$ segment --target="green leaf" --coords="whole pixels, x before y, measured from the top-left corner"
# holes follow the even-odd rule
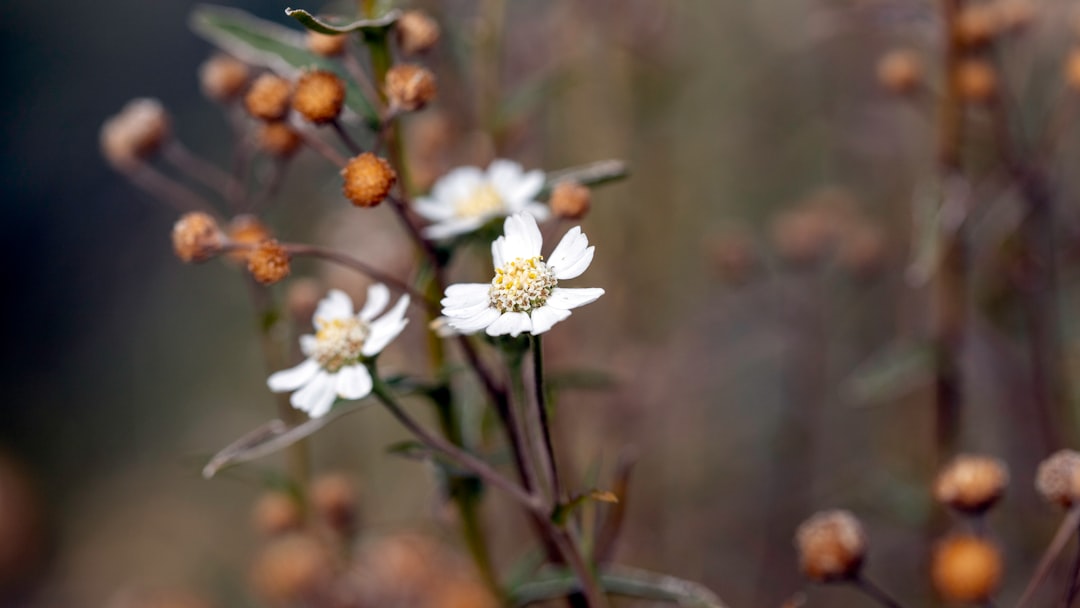
[[[612,566],[599,574],[600,584],[606,593],[649,600],[668,602],[680,606],[700,608],[728,608],[712,591],[699,584],[674,577],[621,566]],[[521,585],[510,592],[510,600],[514,606],[524,606],[566,596],[581,589],[574,574],[570,572],[558,572],[545,578]]]
[[[400,11],[394,10],[388,12],[380,17],[373,19],[363,19],[342,25],[335,25],[323,19],[319,19],[305,10],[287,8],[285,11],[286,15],[296,20],[312,31],[330,35],[339,34],[346,34],[359,31],[363,32],[375,30],[383,30],[394,24],[401,15]]]
[[[334,406],[326,415],[291,427],[280,420],[272,420],[247,433],[215,454],[202,470],[203,477],[207,479],[214,477],[221,470],[229,466],[257,459],[279,451],[298,441],[311,435],[337,419],[360,410],[370,402],[364,401]]]
[[[574,496],[567,502],[563,504],[557,505],[552,514],[552,521],[559,525],[564,524],[568,516],[587,502],[591,500],[593,501],[609,503],[618,503],[619,499],[613,492],[594,489]]]
[[[256,17],[238,9],[209,5],[199,5],[190,15],[190,25],[196,33],[224,51],[250,64],[272,70],[288,77],[293,77],[302,70],[316,68],[336,73],[346,84],[346,106],[357,115],[363,118],[370,128],[377,128],[381,121],[375,108],[356,86],[342,66],[336,62],[312,53],[307,49],[303,33]]]
[[[935,362],[934,350],[929,344],[896,342],[890,345],[883,350],[873,355],[857,367],[844,383],[843,390],[851,405],[862,406],[887,403],[930,381],[934,370]]]
[[[623,160],[610,159],[547,173],[544,187],[538,196],[542,197],[548,195],[553,187],[561,181],[574,181],[586,186],[596,186],[626,178],[629,174],[629,168]]]

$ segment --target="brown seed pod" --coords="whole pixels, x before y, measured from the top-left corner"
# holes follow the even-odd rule
[[[974,455],[959,455],[939,473],[934,485],[934,496],[940,502],[960,511],[975,514],[984,512],[999,500],[1008,484],[1009,476],[1005,463],[993,457]]]
[[[435,98],[437,89],[434,75],[424,67],[412,64],[402,64],[392,67],[386,74],[384,85],[385,91],[392,107],[399,110],[412,111],[422,108]]]
[[[345,85],[339,77],[331,72],[320,70],[305,72],[297,81],[292,101],[293,109],[309,121],[318,124],[323,124],[335,120],[340,114],[344,104],[346,92]]]
[[[1080,453],[1072,450],[1060,450],[1041,462],[1037,470],[1035,484],[1037,491],[1049,502],[1068,508],[1080,501]]]
[[[206,213],[198,212],[184,214],[173,226],[172,239],[174,251],[178,258],[185,262],[204,262],[214,257],[219,253],[224,242],[224,236],[215,219]]]
[[[956,18],[955,27],[955,36],[960,43],[969,47],[978,47],[989,43],[1000,33],[1001,27],[1000,13],[993,4],[972,4],[964,7]]]
[[[805,575],[813,581],[826,582],[850,579],[858,573],[864,560],[867,547],[867,539],[861,523],[851,512],[843,510],[818,512],[800,525],[796,532],[795,543],[799,553],[801,567]]]
[[[431,17],[421,10],[410,10],[403,13],[396,23],[395,30],[400,48],[405,55],[413,55],[427,51],[436,45],[440,37],[440,29],[438,25]]]
[[[272,237],[270,229],[254,215],[244,214],[234,217],[229,223],[226,230],[229,241],[234,244],[253,246]],[[250,254],[251,248],[240,248],[228,254],[230,259],[239,263],[246,263]]]
[[[255,280],[262,284],[267,285],[278,283],[290,274],[290,257],[285,249],[273,238],[260,242],[250,253],[247,262],[247,268]]]
[[[348,38],[348,35],[339,35],[325,34],[308,30],[306,36],[306,42],[308,49],[317,54],[326,57],[334,57],[342,55],[345,50]]]
[[[581,219],[586,215],[591,207],[591,189],[574,181],[564,181],[556,184],[552,191],[549,201],[549,206],[556,217],[567,219]]]
[[[922,86],[924,76],[922,62],[917,53],[908,49],[894,49],[883,56],[879,61],[877,67],[877,77],[882,86],[890,92],[899,95],[910,94]]]
[[[396,173],[387,161],[370,153],[363,153],[351,159],[341,173],[344,179],[343,190],[345,197],[358,207],[372,207],[378,205],[386,198],[397,179]]]
[[[257,531],[267,537],[278,536],[287,532],[299,530],[303,522],[303,513],[295,498],[285,493],[278,491],[269,491],[260,496],[254,506],[252,516],[254,526]]]
[[[1065,63],[1065,81],[1067,86],[1075,92],[1080,92],[1080,48],[1074,48],[1069,54]]]
[[[321,476],[313,482],[311,490],[311,502],[314,509],[319,515],[332,529],[345,536],[349,536],[355,532],[358,516],[358,510],[357,489],[355,483],[347,475],[336,473]]]
[[[951,602],[980,603],[987,601],[1000,585],[1004,568],[1002,556],[997,546],[986,540],[977,537],[965,535],[957,535],[945,539],[938,544],[933,553],[931,571],[931,577],[935,588],[944,599]]]
[[[250,74],[250,69],[246,64],[230,56],[222,54],[218,54],[211,57],[200,66],[198,72],[200,87],[204,95],[210,99],[222,103],[230,101],[238,97],[247,85]]]
[[[171,120],[163,105],[157,99],[145,98],[136,98],[127,103],[119,113],[106,120],[100,132],[100,142],[103,155],[114,167],[124,169],[155,156],[171,135]]]
[[[244,99],[245,107],[252,116],[261,120],[272,122],[280,121],[285,117],[288,111],[292,92],[290,82],[274,74],[264,73],[253,82]]]
[[[991,101],[996,97],[998,88],[998,78],[996,70],[989,62],[979,59],[966,59],[957,66],[956,78],[961,96],[967,101],[973,103],[986,103]]]
[[[317,539],[309,535],[294,533],[272,541],[255,558],[251,572],[251,582],[253,589],[258,596],[271,605],[290,605],[309,602],[324,592],[330,583],[333,572],[333,558],[328,548]]]
[[[284,121],[262,123],[257,135],[257,144],[260,150],[269,155],[281,159],[287,159],[294,155],[300,148],[303,142],[300,135]]]

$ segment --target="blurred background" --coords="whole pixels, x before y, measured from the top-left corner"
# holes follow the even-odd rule
[[[778,606],[804,588],[791,538],[798,523],[817,509],[843,507],[860,514],[870,531],[868,574],[914,607],[933,603],[927,572],[932,530],[944,531],[949,519],[929,496],[935,463],[933,395],[925,345],[931,327],[929,283],[918,244],[936,202],[935,92],[901,96],[880,84],[878,61],[893,48],[914,49],[933,84],[943,36],[935,2],[876,0],[516,0],[506,3],[498,96],[521,101],[496,138],[484,135],[460,111],[476,93],[476,75],[462,67],[461,49],[478,53],[491,1],[417,2],[443,26],[444,40],[425,61],[440,77],[440,103],[408,120],[410,137],[450,137],[442,168],[504,156],[549,171],[611,157],[630,162],[631,179],[598,188],[583,228],[597,248],[596,262],[578,285],[605,287],[607,295],[550,333],[548,363],[554,371],[583,370],[611,381],[561,395],[556,420],[560,450],[573,475],[596,470],[603,486],[621,456],[636,459],[618,561],[702,582],[732,606]],[[8,5],[3,23],[3,218],[0,223],[3,349],[0,439],[0,605],[86,606],[120,602],[142,589],[182,590],[222,606],[258,605],[247,589],[249,564],[260,543],[249,513],[275,457],[207,482],[198,473],[210,454],[275,414],[246,285],[227,261],[185,266],[174,257],[168,235],[178,214],[112,171],[99,153],[99,125],[134,96],[158,97],[169,108],[177,138],[206,158],[227,167],[232,145],[222,108],[200,95],[196,70],[213,48],[188,28],[189,2],[58,3],[48,1]],[[988,519],[1008,558],[1002,598],[1016,598],[1060,517],[1032,488],[1036,463],[1061,446],[1031,414],[1032,384],[1021,292],[1014,279],[1025,248],[1017,243],[1019,197],[993,178],[988,128],[975,116],[971,146],[981,177],[974,192],[979,211],[970,231],[969,329],[961,359],[965,391],[958,449],[994,454],[1009,463],[1012,479],[1005,503]],[[458,542],[429,468],[384,452],[404,435],[382,411],[373,408],[336,423],[316,435],[313,462],[317,471],[345,471],[360,489],[364,528],[374,536],[419,529],[454,547]],[[409,251],[386,208],[362,212],[344,203],[335,170],[312,153],[299,155],[267,217],[288,240],[335,244],[405,277]],[[1032,135],[1067,96],[1061,70],[1075,39],[1068,0],[1043,0],[1031,22],[998,43],[1001,87],[1013,101],[1018,132]],[[1055,187],[1062,365],[1074,364],[1076,180],[1076,130],[1064,122],[1052,127],[1059,145],[1044,166]],[[487,505],[497,557],[512,560],[521,524],[494,495]],[[861,606],[868,602],[847,588],[811,587],[806,605]],[[409,370],[409,352],[423,348],[423,324],[417,321],[387,356],[389,366]],[[353,276],[303,263],[294,274],[362,293]],[[283,2],[225,2],[287,26]],[[453,268],[459,280],[483,280],[485,262],[480,256]],[[351,13],[349,4],[303,8]],[[544,233],[553,241],[570,225],[564,223]]]

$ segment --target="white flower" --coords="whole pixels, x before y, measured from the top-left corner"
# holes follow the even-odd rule
[[[295,367],[272,374],[266,383],[273,392],[295,391],[289,400],[293,406],[308,413],[309,417],[316,418],[328,413],[336,398],[355,400],[371,394],[373,381],[362,360],[376,355],[403,330],[409,320],[405,318],[405,310],[409,303],[409,295],[403,295],[391,310],[377,319],[375,317],[385,309],[390,299],[389,289],[383,284],[373,284],[368,290],[366,302],[358,314],[354,314],[352,300],[341,290],[331,290],[318,306],[312,320],[317,334],[300,336],[301,351],[308,358]]]
[[[542,221],[550,215],[547,206],[534,200],[543,187],[545,177],[542,171],[536,170],[525,172],[521,165],[512,161],[499,159],[492,162],[485,172],[476,167],[461,167],[453,170],[438,180],[433,187],[430,196],[416,198],[414,206],[416,212],[433,223],[424,230],[424,235],[430,238],[445,238],[473,231],[479,228],[492,218],[525,211]]]
[[[505,222],[504,235],[493,241],[492,248],[495,275],[490,284],[457,284],[449,286],[441,302],[448,326],[466,335],[484,329],[491,336],[508,334],[515,336],[525,332],[537,335],[546,332],[556,323],[569,317],[571,309],[593,302],[605,292],[599,288],[564,288],[558,286],[559,281],[576,278],[586,270],[593,259],[594,247],[589,246],[587,238],[577,226],[567,232],[546,262],[541,255],[542,237],[533,215],[524,212],[509,216]]]

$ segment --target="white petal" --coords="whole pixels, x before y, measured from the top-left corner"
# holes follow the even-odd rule
[[[363,365],[349,365],[341,368],[336,375],[336,388],[337,394],[340,398],[353,400],[362,398],[368,395],[372,391],[373,382],[369,372]]]
[[[465,318],[473,316],[479,312],[489,307],[491,302],[488,298],[483,300],[454,306],[445,306],[442,310],[442,315],[452,318]]]
[[[438,222],[446,220],[455,215],[455,208],[450,204],[434,198],[424,197],[419,197],[413,201],[413,209],[421,216],[431,221]]]
[[[532,325],[530,317],[527,313],[519,312],[508,312],[503,314],[486,328],[486,333],[491,336],[495,336],[509,334],[515,337],[522,333],[531,331]]]
[[[581,275],[590,265],[594,256],[594,247],[590,245],[585,251],[576,261],[567,266],[560,266],[552,268],[555,277],[560,280],[567,280],[575,278]]]
[[[506,240],[504,236],[498,236],[492,243],[492,252],[493,266],[496,270],[504,265],[508,261],[506,256],[505,245]]]
[[[504,259],[508,261],[518,258],[530,258],[540,256],[542,244],[542,237],[535,219],[530,214],[522,212],[508,217],[504,225],[504,232],[505,240],[502,246]]]
[[[554,324],[567,318],[571,315],[570,311],[556,308],[549,306],[543,306],[531,311],[532,335],[539,335],[549,330]]]
[[[531,215],[538,221],[544,221],[550,218],[551,214],[550,209],[547,205],[536,202],[529,202],[523,206],[522,210]]]
[[[380,283],[374,283],[368,288],[366,301],[359,314],[359,318],[366,322],[370,321],[385,309],[390,299],[390,293],[388,288],[384,285]]]
[[[600,288],[565,288],[555,287],[545,303],[545,307],[550,307],[567,310],[573,309],[584,305],[593,302],[606,292]]]
[[[321,323],[320,319],[330,320],[347,318],[353,315],[353,304],[349,296],[342,291],[337,289],[333,289],[328,292],[326,297],[320,301],[314,315],[313,323],[317,328],[321,327]]]
[[[292,368],[276,372],[270,375],[267,381],[268,388],[274,392],[286,392],[295,390],[306,384],[319,372],[320,368],[319,364],[313,359],[307,359],[298,365]]]
[[[405,310],[409,303],[410,299],[408,295],[404,295],[398,301],[394,308],[378,319],[372,322],[370,328],[370,333],[363,345],[361,351],[364,356],[374,356],[383,350],[388,343],[398,336],[407,324],[409,319],[404,318]]]
[[[317,418],[328,412],[336,398],[336,382],[334,376],[324,371],[319,371],[302,389],[292,394],[290,401],[295,408],[305,411],[311,418]]]
[[[487,170],[487,180],[504,201],[520,200],[514,196],[520,185],[524,174],[522,166],[516,162],[504,159],[497,159],[490,164]]]
[[[486,179],[484,173],[479,168],[466,166],[457,168],[448,173],[437,181],[432,190],[431,195],[441,203],[446,205],[452,209],[456,208],[457,202],[461,199],[471,196],[475,191]]]
[[[498,310],[488,307],[470,317],[448,318],[447,323],[450,327],[462,333],[470,334],[486,328],[495,321],[500,318],[501,314]]]
[[[316,338],[314,335],[306,334],[299,337],[300,351],[306,356],[310,356],[316,345]]]
[[[507,199],[515,201],[526,202],[532,201],[543,187],[545,179],[544,173],[539,170],[534,170],[527,173],[519,179],[513,190],[505,195]]]
[[[558,276],[560,270],[572,267],[578,262],[588,249],[588,239],[581,231],[580,227],[575,226],[565,234],[550,255],[547,263],[556,273],[557,278],[563,278]]]
[[[461,298],[465,298],[470,300],[487,298],[490,285],[486,283],[456,283],[446,287],[446,297],[456,299]]]
[[[433,239],[440,239],[447,238],[474,231],[480,227],[485,223],[486,218],[480,217],[472,217],[470,218],[456,218],[435,224],[433,224],[423,229],[423,235],[428,238]]]

